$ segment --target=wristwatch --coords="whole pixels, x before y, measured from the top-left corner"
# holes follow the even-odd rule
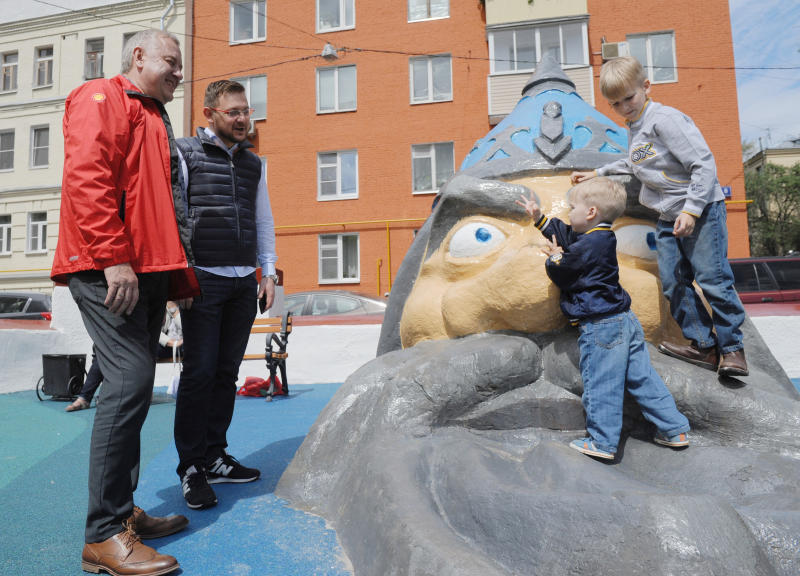
[[[279,280],[279,276],[276,274],[271,274],[266,276],[267,278],[271,278],[276,286],[278,285]]]

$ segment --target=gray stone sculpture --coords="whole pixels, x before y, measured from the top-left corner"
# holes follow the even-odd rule
[[[483,153],[444,187],[439,204],[406,256],[392,291],[376,358],[351,375],[324,409],[280,481],[276,492],[297,507],[322,516],[332,524],[358,576],[421,575],[439,576],[580,575],[798,575],[800,567],[800,397],[748,319],[743,327],[751,375],[743,380],[721,379],[714,373],[659,354],[651,347],[651,359],[692,424],[692,447],[675,451],[652,443],[652,430],[633,404],[626,407],[623,439],[617,459],[609,463],[594,460],[569,449],[566,442],[582,434],[584,424],[576,332],[571,327],[536,333],[497,330],[450,339],[428,340],[402,349],[399,324],[423,263],[441,245],[449,227],[470,214],[493,214],[509,204],[492,199],[515,193],[514,186],[495,179],[504,174],[596,165],[608,138],[594,135],[582,139],[592,158],[586,162],[575,150],[575,125],[568,113],[548,105],[548,132],[532,129],[524,135],[531,147],[527,156],[508,148],[521,129],[501,125],[475,148]],[[565,104],[563,73],[544,61],[526,90],[526,97]],[[565,137],[573,143],[565,152],[558,143]]]

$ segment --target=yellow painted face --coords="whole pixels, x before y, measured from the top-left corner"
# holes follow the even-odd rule
[[[422,264],[416,282],[405,304],[400,324],[400,337],[405,348],[424,340],[453,338],[493,330],[512,330],[531,333],[547,332],[565,326],[567,321],[559,309],[559,291],[545,273],[544,237],[529,219],[521,217],[513,203],[516,198],[509,196],[509,217],[467,214],[450,228],[439,246]],[[632,308],[641,320],[648,340],[654,341],[665,336],[680,334],[668,313],[657,276],[656,252],[647,246],[647,234],[655,228],[647,221],[622,218],[616,224],[621,283],[632,296]],[[567,221],[568,205],[566,194],[571,185],[568,176],[546,176],[512,180],[509,184],[521,184],[536,192],[543,213]]]

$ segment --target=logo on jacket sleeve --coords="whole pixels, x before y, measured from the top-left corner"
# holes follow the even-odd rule
[[[95,93],[92,95],[92,99],[97,102],[101,102],[105,100],[106,98],[105,94],[101,93],[97,92],[99,93]]]
[[[653,143],[647,143],[637,147],[632,150],[630,157],[632,163],[637,164],[656,155],[656,152],[653,148]]]

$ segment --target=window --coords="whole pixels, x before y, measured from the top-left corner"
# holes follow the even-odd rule
[[[318,200],[332,200],[344,198],[358,198],[358,159],[357,150],[345,151],[318,153]]]
[[[100,39],[86,40],[85,70],[84,74],[86,79],[99,78],[103,77],[104,39]]]
[[[9,130],[0,132],[0,170],[12,170],[14,167],[14,152],[15,134],[14,130]]]
[[[51,45],[47,47],[37,48],[35,52],[35,86],[47,86],[52,85],[53,79],[52,73],[53,69],[53,49]]]
[[[354,28],[354,6],[355,0],[317,0],[317,32],[325,32],[329,31]]]
[[[230,42],[234,43],[266,40],[266,0],[235,0],[230,2]]]
[[[356,65],[317,69],[317,113],[349,111],[355,110],[357,105],[356,72]]]
[[[359,238],[358,233],[353,234],[327,234],[319,235],[319,283],[359,282]]]
[[[11,253],[11,215],[7,214],[4,215],[0,215],[0,254],[6,255]]]
[[[46,241],[47,227],[47,212],[32,212],[28,214],[28,252],[32,253],[45,252],[47,249]]]
[[[254,111],[251,116],[251,120],[264,120],[267,116],[267,76],[253,76],[249,77],[232,78],[244,85],[246,92],[246,96],[250,106]]]
[[[551,53],[563,67],[588,65],[588,42],[585,22],[566,22],[559,24],[522,27],[492,31],[489,36],[491,69],[491,73],[532,71],[545,53]]]
[[[32,127],[31,150],[31,167],[46,167],[49,163],[49,127]]]
[[[414,21],[438,18],[444,18],[449,17],[449,0],[408,0],[408,22]]]
[[[436,192],[454,172],[454,148],[452,142],[416,145],[412,146],[412,169],[413,193],[425,193]]]
[[[677,75],[674,37],[674,33],[669,32],[643,35],[633,35],[627,37],[631,54],[640,61],[647,73],[651,83],[677,82]]]
[[[439,55],[428,57],[418,57],[410,58],[409,64],[410,68],[411,102],[412,104],[452,100],[452,71],[450,55]]]
[[[0,60],[0,64],[2,67],[2,85],[0,88],[2,92],[17,90],[18,53],[16,52],[3,53]]]

